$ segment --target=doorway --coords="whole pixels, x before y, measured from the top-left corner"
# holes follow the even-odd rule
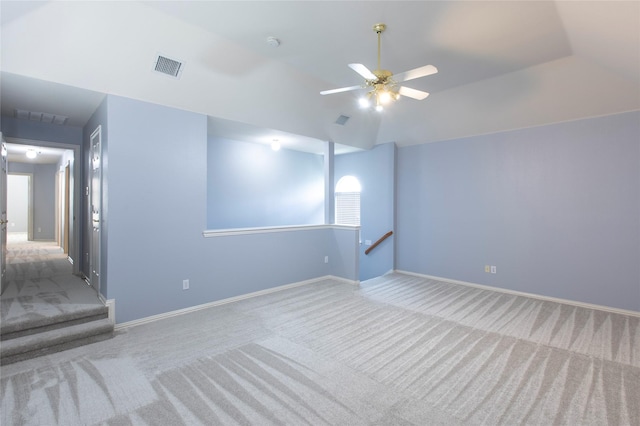
[[[8,221],[7,226],[7,240],[9,244],[18,241],[33,241],[33,210],[32,206],[33,196],[33,174],[29,173],[9,173],[7,177],[7,217]]]
[[[73,274],[80,274],[80,244],[81,230],[75,218],[81,217],[81,190],[80,183],[82,179],[78,165],[80,160],[80,146],[62,143],[6,137],[7,147],[8,171],[10,175],[31,175],[30,191],[31,195],[27,198],[30,203],[26,241],[46,241],[53,242],[63,250],[72,266]],[[9,207],[8,216],[8,232],[18,231],[19,221],[23,220],[19,209]],[[12,188],[6,188],[9,193]],[[18,216],[13,215],[14,210]]]

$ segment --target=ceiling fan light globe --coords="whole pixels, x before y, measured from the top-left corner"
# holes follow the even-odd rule
[[[380,104],[388,104],[392,99],[392,98],[391,94],[387,91],[386,90],[384,91],[379,92],[378,96],[378,100]]]
[[[384,109],[382,105],[377,105],[375,108],[376,111],[378,112],[382,112]]]
[[[362,97],[358,99],[359,106],[362,108],[366,108],[370,107],[370,103],[369,99],[365,97]]]

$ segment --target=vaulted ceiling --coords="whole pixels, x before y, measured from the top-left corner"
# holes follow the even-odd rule
[[[2,115],[14,115],[16,109],[68,116],[67,125],[83,125],[106,94],[113,94],[206,114],[210,119],[210,133],[223,137],[248,140],[284,135],[307,141],[322,140],[364,149],[392,140],[401,146],[471,136],[640,109],[640,1],[475,1],[307,1],[43,2],[1,1],[0,10],[2,19],[1,60]],[[438,74],[407,82],[406,86],[431,93],[422,102],[405,97],[380,113],[357,107],[358,91],[321,96],[321,90],[361,84],[364,80],[346,65],[359,62],[374,70],[377,59],[377,39],[372,27],[377,22],[388,24],[382,36],[381,66],[397,74],[430,63],[438,68]],[[157,53],[185,63],[179,80],[152,71]],[[281,43],[277,48],[267,43],[267,37],[276,37]],[[350,117],[344,126],[335,122],[340,115]]]

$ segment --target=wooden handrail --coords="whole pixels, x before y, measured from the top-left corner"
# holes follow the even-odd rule
[[[367,255],[376,247],[387,238],[391,236],[393,233],[393,231],[389,231],[374,243],[367,249],[365,251],[365,255]]]

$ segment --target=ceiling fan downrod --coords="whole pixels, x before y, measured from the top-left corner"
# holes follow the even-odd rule
[[[378,39],[378,55],[377,57],[378,61],[377,65],[377,69],[380,70],[381,68],[380,63],[381,65],[381,33],[385,31],[386,27],[387,26],[383,23],[378,23],[373,26],[373,30],[377,33]]]

